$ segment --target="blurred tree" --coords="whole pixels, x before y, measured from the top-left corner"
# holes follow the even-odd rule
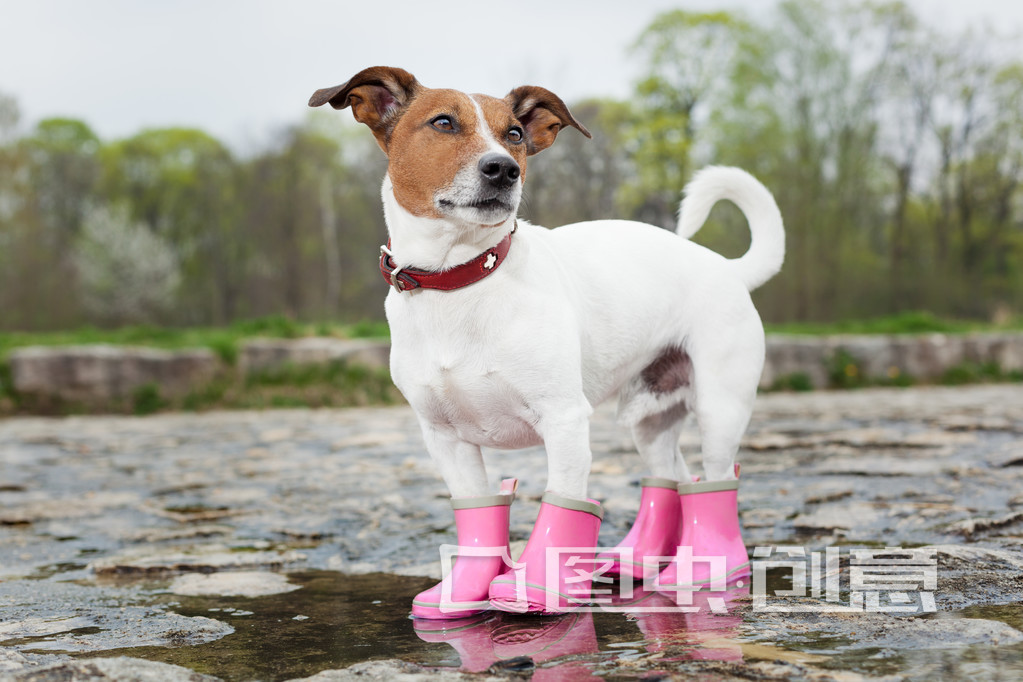
[[[22,141],[31,159],[33,192],[38,211],[44,218],[52,246],[61,257],[68,255],[70,245],[78,232],[87,206],[94,199],[101,169],[99,160],[100,140],[85,122],[73,119],[52,118],[41,121],[30,136]]]
[[[887,249],[888,312],[924,307],[929,303],[914,285],[922,274],[912,261],[919,262],[921,244],[917,244],[917,253],[912,252],[913,235],[911,221],[911,205],[921,189],[922,178],[925,174],[932,116],[941,84],[941,64],[945,57],[941,51],[942,40],[933,30],[922,25],[914,14],[903,3],[892,3],[881,8],[879,12],[888,15],[891,29],[891,58],[878,69],[882,78],[879,129],[879,153],[893,175],[894,198],[887,235],[875,235],[875,250],[880,253]]]
[[[741,55],[736,61],[730,103],[715,112],[713,141],[719,161],[741,165],[759,175],[773,189],[786,222],[788,253],[782,274],[757,294],[766,316],[772,319],[831,319],[863,315],[885,303],[885,288],[877,285],[882,273],[875,249],[879,244],[879,226],[884,224],[885,185],[878,161],[878,113],[883,75],[904,18],[892,5],[838,0],[809,0],[781,2],[774,21],[742,45]]]
[[[379,195],[386,159],[364,131],[338,122],[336,114],[315,112],[302,124],[285,130],[281,146],[251,161],[247,222],[264,248],[259,257],[259,275],[254,285],[276,308],[294,317],[382,316],[381,298],[367,299],[367,292],[378,290],[376,271],[379,245],[386,241]]]
[[[690,159],[699,130],[707,115],[729,92],[728,78],[732,73],[739,46],[752,26],[728,12],[698,13],[675,9],[659,15],[640,35],[631,49],[643,60],[643,76],[636,88],[634,117],[627,123],[627,146],[635,168],[635,176],[626,182],[621,197],[623,209],[638,219],[670,229],[674,227],[682,188],[693,171]]]
[[[625,152],[623,130],[634,114],[628,103],[606,100],[589,100],[572,106],[573,113],[594,136],[591,140],[572,130],[562,131],[554,145],[537,156],[529,158],[522,213],[527,219],[548,227],[587,220],[620,217],[616,191],[623,185],[632,170]]]
[[[991,30],[947,34],[925,24],[904,2],[865,0],[786,0],[755,20],[728,13],[665,12],[644,29],[632,48],[644,74],[627,100],[573,103],[573,111],[595,135],[592,141],[568,130],[549,151],[530,159],[522,215],[546,226],[605,217],[635,218],[671,229],[684,183],[701,164],[727,162],[751,170],[774,192],[786,221],[789,253],[782,274],[754,294],[765,320],[829,320],[926,307],[937,313],[980,317],[998,308],[1021,311],[1023,304],[1023,66],[1013,45]],[[104,145],[83,121],[49,118],[20,136],[17,102],[0,94],[0,327],[43,329],[97,321],[160,320],[175,324],[220,323],[243,317],[283,314],[306,319],[380,317],[386,289],[377,272],[378,246],[387,239],[378,195],[387,160],[364,129],[334,112],[318,112],[277,134],[270,146],[237,159],[220,141],[199,130],[174,128],[148,131]],[[730,257],[745,251],[749,236],[740,213],[724,204],[695,239]],[[79,277],[92,298],[88,310],[66,290]],[[154,268],[154,282],[138,283],[142,265]],[[110,296],[107,309],[95,297]],[[113,292],[118,285],[138,292]]]
[[[160,237],[144,223],[131,220],[126,205],[114,208],[94,207],[87,210],[80,234],[75,243],[74,260],[78,270],[79,292],[87,310],[101,323],[112,325],[163,322],[162,315],[171,309],[181,280],[177,255],[167,239]]]
[[[132,137],[106,146],[102,151],[103,169],[101,192],[109,203],[127,205],[132,220],[142,222],[176,249],[182,270],[182,285],[180,291],[179,322],[194,324],[220,323],[234,318],[239,304],[238,300],[248,264],[249,246],[241,227],[242,208],[238,201],[239,170],[231,154],[221,142],[199,130],[171,128],[144,131]]]
[[[14,328],[33,324],[41,302],[30,285],[34,254],[30,250],[32,233],[39,228],[35,207],[29,199],[31,190],[30,167],[26,149],[18,142],[17,131],[20,120],[20,111],[15,98],[0,93],[0,312],[0,327]]]

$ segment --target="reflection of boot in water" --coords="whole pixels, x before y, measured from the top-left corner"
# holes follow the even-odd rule
[[[549,617],[519,617],[503,616],[498,619],[492,629],[493,650],[499,660],[504,660],[527,655],[537,664],[570,655],[597,653],[598,647],[592,614],[578,612],[568,615]],[[581,662],[573,662],[549,668],[537,668],[532,677],[537,682],[544,680],[577,680],[592,679],[593,673]]]
[[[461,662],[460,669],[469,672],[479,672],[487,670],[497,659],[494,650],[491,633],[494,622],[492,614],[481,614],[473,617],[451,620],[414,619],[414,629],[418,637],[425,642],[438,643],[446,643],[452,646],[459,655]]]
[[[692,593],[692,606],[700,606],[698,611],[684,614],[689,642],[693,649],[689,657],[695,660],[740,661],[744,658],[741,647],[736,638],[743,619],[739,612],[739,599],[750,594],[749,580],[740,580],[744,587],[739,587],[734,584],[728,589],[716,592],[702,591]]]
[[[638,591],[627,603],[617,604],[633,617],[647,642],[646,649],[652,653],[677,648],[685,648],[685,654],[665,660],[703,660],[742,661],[742,650],[735,638],[743,621],[738,612],[738,599],[750,593],[749,585],[717,592],[697,591],[679,593],[677,601],[674,595]]]

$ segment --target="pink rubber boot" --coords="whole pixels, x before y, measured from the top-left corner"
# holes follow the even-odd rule
[[[655,477],[646,477],[641,480],[642,489],[639,510],[633,525],[624,540],[615,547],[622,550],[631,550],[631,559],[626,552],[605,555],[614,562],[604,574],[609,576],[640,578],[651,577],[661,571],[661,565],[652,557],[665,557],[674,555],[682,534],[681,507],[678,492],[678,481]]]
[[[603,510],[595,500],[583,501],[563,497],[548,491],[543,496],[539,513],[530,537],[516,567],[497,577],[490,585],[490,604],[495,609],[518,613],[563,613],[590,602],[592,575],[597,570],[595,552]]]
[[[723,589],[726,584],[738,578],[750,575],[749,559],[741,534],[738,517],[737,498],[739,468],[736,464],[736,479],[728,481],[713,481],[681,485],[679,489],[683,530],[676,556],[658,577],[656,585],[660,589]]]
[[[440,583],[413,598],[412,615],[417,618],[444,619],[462,618],[487,610],[489,606],[489,583],[507,567],[506,558],[510,564],[509,541],[509,513],[518,479],[506,479],[501,485],[501,494],[489,496],[452,499],[458,544],[456,548],[453,567]]]

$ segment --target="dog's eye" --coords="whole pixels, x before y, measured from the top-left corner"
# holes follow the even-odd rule
[[[431,120],[431,124],[435,129],[446,132],[451,132],[455,130],[455,125],[453,120],[450,116],[440,115]]]
[[[523,141],[524,135],[522,129],[518,127],[512,127],[507,134],[507,138],[512,144],[517,144]]]

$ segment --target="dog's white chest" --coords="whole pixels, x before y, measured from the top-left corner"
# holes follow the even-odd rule
[[[532,426],[531,412],[525,399],[510,380],[499,371],[481,366],[477,358],[469,362],[463,361],[443,362],[425,366],[410,379],[401,380],[402,388],[419,414],[435,426],[454,429],[462,440],[487,447],[511,449],[537,445],[542,442]]]
[[[392,348],[391,367],[393,379],[422,420],[440,428],[453,429],[462,440],[487,447],[513,449],[537,445],[542,442],[533,427],[535,416],[530,407],[529,390],[522,385],[522,376],[501,350],[467,332],[473,322],[430,324],[421,320],[397,319],[392,318]],[[483,327],[500,324],[484,314],[474,321]]]

